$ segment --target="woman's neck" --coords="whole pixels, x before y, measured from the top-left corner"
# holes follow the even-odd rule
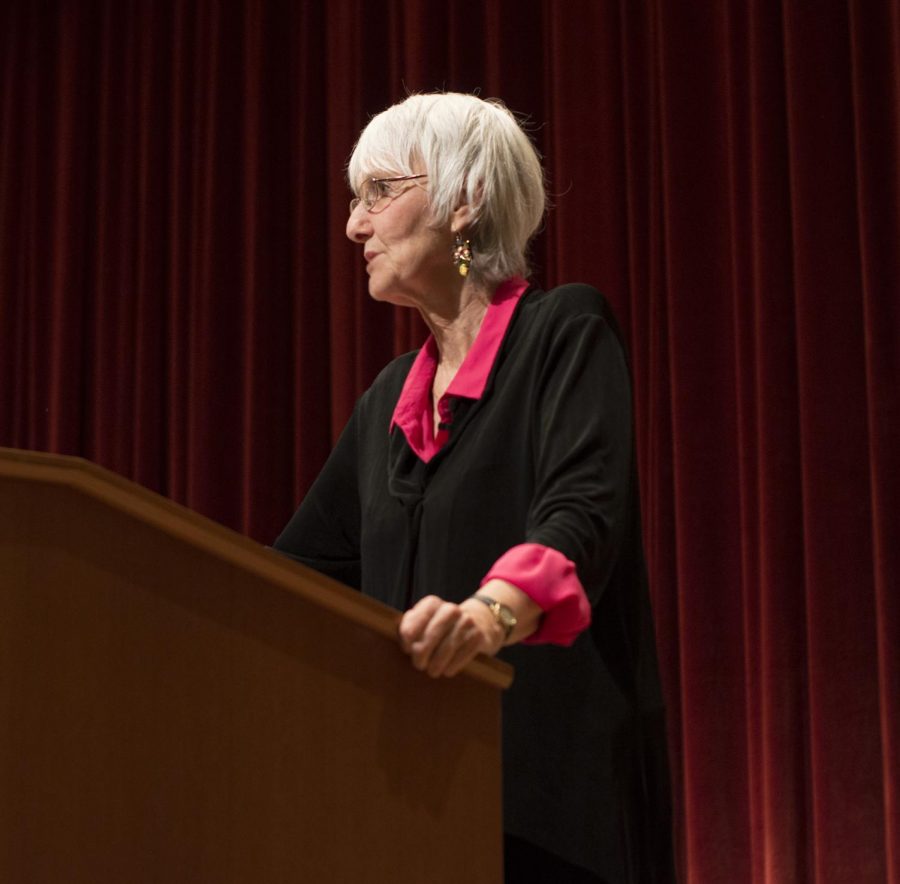
[[[438,352],[438,364],[443,373],[450,371],[455,372],[463,362],[477,336],[493,294],[490,289],[467,281],[454,299],[440,303],[438,309],[431,309],[427,306],[419,307],[422,317],[434,337]]]

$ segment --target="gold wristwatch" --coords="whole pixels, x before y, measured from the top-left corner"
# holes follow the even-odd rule
[[[489,596],[478,594],[471,596],[485,604],[491,612],[497,623],[505,630],[505,640],[507,640],[517,624],[517,619],[514,613],[510,607],[497,601]]]

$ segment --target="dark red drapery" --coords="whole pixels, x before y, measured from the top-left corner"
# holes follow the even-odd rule
[[[685,882],[900,882],[900,533],[900,180],[900,9],[894,0],[695,2],[584,0],[242,2],[10,2],[0,12],[0,444],[84,455],[265,542],[276,534],[323,461],[355,398],[390,356],[419,344],[423,330],[416,317],[369,302],[359,253],[343,236],[348,197],[341,169],[367,116],[412,90],[446,87],[499,96],[530,119],[547,166],[554,206],[533,255],[542,282],[589,281],[609,294],[630,337],[634,367],[645,526],[670,719],[682,871]]]

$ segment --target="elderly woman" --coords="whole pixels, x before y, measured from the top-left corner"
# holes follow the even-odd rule
[[[516,666],[516,677],[503,706],[505,862],[507,882],[667,881],[672,879],[664,730],[640,535],[628,371],[615,321],[599,292],[585,285],[565,285],[546,293],[526,281],[526,248],[546,208],[543,175],[536,150],[511,113],[501,103],[461,94],[413,95],[373,118],[359,138],[347,170],[353,192],[346,235],[362,249],[373,299],[417,309],[432,333],[421,349],[392,361],[360,399],[332,455],[274,547],[404,612],[399,637],[414,666],[435,677],[456,675],[477,653],[496,654]]]

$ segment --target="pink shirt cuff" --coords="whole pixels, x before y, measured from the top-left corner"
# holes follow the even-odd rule
[[[482,581],[482,585],[492,579],[502,579],[514,585],[528,595],[544,612],[538,629],[523,642],[528,644],[549,643],[569,646],[591,622],[591,607],[572,562],[557,550],[536,543],[526,543],[511,548],[496,561]]]

